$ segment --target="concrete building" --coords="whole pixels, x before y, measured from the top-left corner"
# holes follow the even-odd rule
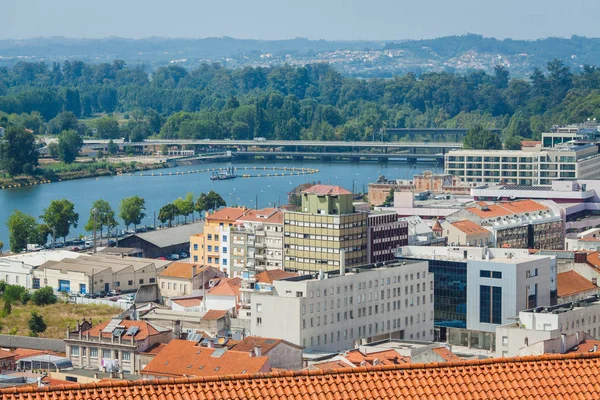
[[[143,367],[138,355],[158,343],[169,343],[173,338],[172,331],[147,322],[119,319],[115,319],[93,326],[91,320],[84,320],[80,324],[79,321],[76,328],[73,332],[68,330],[65,340],[66,348],[66,357],[70,359],[74,368],[91,369],[107,372],[139,373]]]
[[[230,267],[230,230],[234,223],[248,211],[245,207],[226,207],[206,215],[204,223],[204,229],[202,233],[196,234],[189,238],[190,246],[190,257],[192,262],[220,269],[220,270],[229,275]]]
[[[509,357],[519,355],[520,349],[535,343],[551,339],[561,338],[561,335],[572,335],[580,332],[584,332],[594,338],[600,335],[600,296],[594,296],[572,303],[566,303],[549,307],[538,307],[519,312],[517,321],[505,324],[496,328],[496,350],[498,355]]]
[[[285,370],[298,370],[302,369],[303,363],[302,357],[303,353],[303,348],[281,339],[268,338],[264,338],[253,336],[248,336],[242,340],[228,347],[230,350],[248,353],[252,351],[261,353],[259,355],[268,356],[271,368],[275,368]]]
[[[597,146],[590,144],[577,145],[563,144],[558,146],[547,149],[501,150],[452,150],[445,154],[445,172],[459,178],[466,183],[499,183],[521,185],[549,185],[553,180],[562,178],[579,179],[594,179],[600,167],[600,157]]]
[[[572,302],[587,298],[596,295],[600,295],[600,288],[594,283],[573,270],[563,272],[559,272],[557,275],[557,286],[558,300],[559,304]]]
[[[41,265],[49,261],[59,262],[65,259],[74,259],[79,257],[82,253],[78,253],[64,250],[45,250],[43,251],[19,254],[8,256],[4,256],[0,257],[0,279],[9,284],[18,285],[22,286],[28,289],[32,289],[34,281],[33,271]]]
[[[250,320],[252,316],[251,303],[251,298],[253,293],[271,293],[274,289],[274,281],[296,276],[298,274],[282,270],[276,269],[259,272],[248,270],[242,272],[242,280],[240,290],[240,308],[238,318],[243,319]]]
[[[338,186],[320,185],[314,185],[302,193],[302,203],[300,212],[284,211],[284,266],[286,270],[315,272],[321,270],[327,271],[339,270],[340,265],[348,267],[361,265],[367,263],[367,214],[356,212],[352,204],[353,198],[353,193]]]
[[[223,272],[213,267],[181,262],[174,262],[158,274],[158,284],[163,302],[167,302],[169,298],[200,294],[201,290],[211,279],[226,276]]]
[[[369,341],[390,338],[402,339],[429,340],[433,339],[433,275],[427,271],[427,263],[403,261],[349,268],[334,272],[306,275],[273,281],[273,291],[266,293],[253,293],[251,300],[252,317],[251,335],[277,337],[310,350],[337,352],[353,348],[365,340]]]
[[[83,293],[114,290],[129,291],[135,291],[142,285],[156,283],[157,273],[167,266],[171,261],[141,258],[108,256],[97,254],[93,255],[82,255],[75,259],[64,259],[60,261],[48,261],[34,270],[33,285],[34,289],[47,286],[51,287],[56,291],[61,291]]]
[[[276,208],[267,208],[260,210],[250,210],[241,217],[237,221],[230,229],[231,245],[232,250],[230,256],[231,260],[230,277],[239,277],[245,269],[258,271],[283,268],[283,240],[284,236],[283,229],[283,211]]]
[[[137,233],[118,240],[118,247],[132,248],[141,249],[143,257],[151,258],[166,257],[172,254],[179,254],[182,252],[189,252],[190,244],[190,236],[203,232],[203,222],[197,222],[170,228],[156,230],[143,233]]]
[[[395,257],[395,251],[398,247],[408,245],[408,222],[398,220],[398,215],[394,212],[373,212],[368,214],[367,247],[367,263],[373,263],[393,260]]]
[[[487,246],[493,241],[492,232],[469,220],[461,220],[459,221],[451,222],[445,221],[440,224],[443,230],[442,235],[447,238],[447,244],[454,246]]]
[[[448,217],[448,221],[470,220],[476,224],[489,230],[492,234],[492,246],[497,247],[524,248],[559,250],[564,248],[565,229],[564,224],[564,216],[560,213],[544,204],[530,200],[520,200],[510,202],[494,204],[489,204],[485,202],[478,202],[475,207],[466,208]]]
[[[544,305],[556,304],[556,259],[552,256],[531,255],[526,249],[502,249],[479,247],[442,247],[408,246],[399,249],[398,258],[404,260],[423,261],[428,262],[429,272],[434,274],[435,321],[437,340],[445,341],[451,328],[476,331],[494,332],[495,326],[507,322],[521,310],[529,308],[531,304]],[[463,340],[453,344],[464,345]]]
[[[403,217],[398,219],[399,221],[407,224],[408,232],[408,245],[423,246],[446,246],[446,241],[445,237],[437,236],[431,227],[419,216],[410,216],[408,217]]]

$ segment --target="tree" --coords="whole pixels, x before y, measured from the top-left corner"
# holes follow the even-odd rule
[[[385,199],[384,204],[387,206],[393,205],[394,204],[394,200],[395,188],[392,187],[389,192]]]
[[[120,137],[120,132],[119,125],[116,119],[107,116],[99,119],[94,122],[95,129],[96,129],[95,137],[99,139],[116,139]]]
[[[58,299],[54,292],[52,288],[48,286],[36,290],[32,295],[31,299],[34,304],[38,306],[48,305],[56,303]]]
[[[521,141],[521,137],[517,136],[509,136],[505,139],[504,144],[504,149],[507,150],[521,150],[522,146]]]
[[[116,143],[114,143],[112,139],[111,139],[108,144],[108,149],[107,147],[108,153],[109,155],[114,156],[118,153],[119,147]]]
[[[31,311],[31,317],[28,321],[28,328],[29,326],[31,336],[38,336],[39,332],[40,333],[46,332],[47,326],[42,316],[33,311],[32,313]]]
[[[184,216],[184,223],[187,223],[187,216],[194,212],[194,199],[192,193],[188,193],[184,199],[180,198],[176,199],[173,203],[178,211],[178,215]]]
[[[206,204],[206,200],[207,196],[206,193],[202,192],[198,197],[194,205],[194,210],[200,214],[200,217],[202,217],[202,212],[206,211],[207,209]]]
[[[161,154],[165,156],[168,155],[169,151],[169,147],[165,144],[161,146]]]
[[[103,229],[105,226],[109,230],[113,228],[118,225],[118,224],[115,218],[115,212],[107,201],[102,199],[99,199],[94,202],[92,206],[88,220],[84,228],[86,231],[93,232],[94,230],[94,209],[96,214],[95,221],[95,225],[96,229],[100,231],[100,235],[102,235]]]
[[[6,222],[9,232],[9,240],[10,250],[16,254],[26,248],[28,243],[33,243],[32,239],[36,238],[38,231],[38,225],[36,221],[32,216],[26,214],[16,209]]]
[[[72,163],[76,158],[80,150],[83,145],[83,140],[77,132],[73,130],[69,130],[67,131],[63,131],[59,136],[58,148],[59,152],[60,159],[67,164]]]
[[[502,148],[502,143],[499,136],[487,129],[480,125],[478,125],[468,131],[467,132],[463,141],[463,148],[468,149],[498,150]]]
[[[145,200],[137,196],[132,196],[134,197],[125,198],[120,202],[119,209],[119,216],[123,221],[127,228],[132,224],[134,225],[134,229],[136,229],[146,215],[144,212],[145,208]]]
[[[163,224],[168,221],[168,226],[171,227],[171,223],[173,219],[177,216],[179,211],[177,207],[172,203],[168,203],[168,204],[162,207],[159,211],[158,217],[159,221]]]
[[[62,199],[60,200],[52,200],[48,208],[44,209],[43,213],[41,216],[42,220],[53,230],[53,242],[57,237],[62,237],[65,242],[72,225],[76,229],[79,218],[79,214],[75,212],[73,203],[66,199]]]
[[[10,176],[14,176],[23,173],[31,173],[34,167],[38,165],[38,154],[35,143],[35,138],[33,134],[21,127],[11,126],[6,129],[0,145],[0,167],[6,170]]]
[[[17,285],[13,285],[7,284],[4,289],[2,298],[6,302],[13,303],[20,300],[21,296],[26,290],[23,286]]]
[[[27,290],[21,294],[20,299],[21,303],[24,305],[26,305],[31,299],[31,293]]]
[[[46,129],[47,133],[52,134],[58,134],[64,131],[71,130],[79,130],[79,121],[76,115],[72,112],[68,111],[65,111],[60,113],[54,118],[47,123]]]
[[[60,157],[60,153],[59,146],[57,142],[52,142],[46,147],[48,147],[48,151],[51,158],[52,157],[54,159],[59,159]]]
[[[226,203],[224,199],[217,193],[212,190],[206,195],[205,204],[206,208],[205,209],[206,211],[211,210],[216,210],[217,208],[226,206]]]

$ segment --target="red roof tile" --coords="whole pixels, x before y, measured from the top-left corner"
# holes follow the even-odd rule
[[[476,234],[490,234],[490,231],[473,222],[469,220],[461,220],[463,221],[452,222],[451,225],[463,232],[469,235]]]
[[[269,368],[269,358],[265,356],[255,357],[246,352],[234,351],[223,349],[200,347],[197,343],[185,340],[172,340],[142,371],[142,375],[149,376],[171,377],[186,376],[221,376],[235,374],[255,374],[261,372],[268,372]]]
[[[432,349],[432,351],[444,359],[444,360],[449,362],[454,361],[459,361],[463,359],[453,353],[448,349],[444,347],[440,347],[438,348]]]
[[[137,332],[134,336],[136,340],[140,341],[145,339],[149,336],[157,335],[161,333],[156,327],[149,323],[144,321],[121,320],[118,325],[127,329],[134,326],[138,328]],[[101,333],[103,337],[110,338],[112,337],[112,333],[102,333],[102,331],[110,322],[110,320],[95,326],[89,329],[89,333],[90,337],[98,337]],[[123,340],[131,340],[131,335],[124,334],[122,337]],[[84,337],[88,331],[84,331],[82,334]]]
[[[238,278],[221,278],[218,284],[212,288],[208,290],[207,294],[211,295],[238,296],[240,292],[241,282],[241,278],[237,277]]]
[[[229,311],[223,310],[208,310],[202,317],[203,320],[217,320],[222,318],[226,316],[228,312]]]
[[[1,398],[5,400],[35,400],[92,399],[97,400],[144,399],[264,399],[300,400],[308,397],[316,399],[499,399],[595,399],[600,398],[600,353],[549,355],[463,361],[450,363],[409,364],[341,369],[333,371],[312,371],[284,372],[259,375],[244,374],[238,375],[202,377],[186,377],[176,379],[93,383],[51,388],[13,387],[0,390]],[[167,352],[161,352],[154,361]],[[173,360],[168,364],[178,364]]]
[[[345,368],[350,368],[354,367],[354,366],[342,360],[337,360],[333,361],[328,361],[319,363],[315,363],[309,366],[308,369],[310,370],[317,369],[325,371],[331,370],[335,370]]]
[[[245,207],[225,207],[214,212],[206,216],[206,220],[211,221],[235,221],[242,216],[248,211]]]
[[[587,339],[589,340],[585,340],[578,345],[568,350],[566,353],[588,353],[596,351],[600,351],[600,342],[599,340],[591,339]]]
[[[3,350],[0,349],[0,359],[12,358],[16,358],[17,355],[15,353]]]
[[[298,276],[298,274],[290,272],[285,271],[280,269],[275,269],[271,270],[263,271],[255,275],[256,282],[261,283],[265,283],[272,284],[274,281],[288,278]]]
[[[283,224],[283,210],[276,208],[267,208],[260,210],[250,210],[244,215],[237,220],[239,221],[260,222],[272,224]]]
[[[248,352],[257,346],[261,348],[261,353],[265,355],[271,350],[281,343],[296,348],[303,348],[301,347],[281,339],[259,337],[255,336],[247,336],[247,337],[235,344],[231,346],[229,346],[230,350]]]
[[[557,276],[557,291],[558,297],[563,297],[594,290],[600,289],[590,281],[585,278],[576,272],[571,270],[566,272],[558,273]]]
[[[159,273],[159,276],[180,278],[187,279],[192,279],[193,275],[194,265],[196,268],[196,274],[200,273],[205,267],[201,265],[191,263],[179,262],[175,262],[170,264],[166,269]]]
[[[396,350],[386,350],[375,352],[363,353],[358,349],[357,349],[346,352],[343,356],[357,367],[363,365],[393,365],[410,363],[410,357],[401,356]]]
[[[147,349],[142,353],[146,354],[150,354],[155,355],[161,352],[167,345],[168,344],[162,343],[156,343],[156,344]]]
[[[339,186],[325,185],[321,184],[317,184],[310,187],[306,189],[301,193],[305,194],[330,195],[346,195],[353,193]]]
[[[193,307],[199,306],[202,302],[202,297],[196,297],[192,298],[176,299],[171,299],[171,303],[175,303],[184,308]]]
[[[545,206],[530,199],[524,199],[526,200],[521,200],[497,204],[489,204],[482,202],[477,203],[480,207],[474,207],[468,208],[466,210],[482,218],[500,217],[505,216],[530,212],[540,211],[549,209]],[[487,210],[482,210],[481,207],[487,207]]]

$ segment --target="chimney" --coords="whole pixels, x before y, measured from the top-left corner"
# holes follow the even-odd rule
[[[40,376],[38,377],[37,378],[37,387],[40,388],[43,386],[42,381],[42,377]]]
[[[214,344],[212,340],[209,340],[207,343],[207,347],[210,348],[214,348]]]
[[[345,263],[346,261],[345,250],[340,250],[340,269],[339,274],[340,276],[344,276],[345,274]]]
[[[174,333],[176,338],[179,339],[181,338],[181,322],[180,320],[176,320],[174,323]]]
[[[260,357],[262,354],[261,346],[259,346],[255,345],[254,348],[254,356],[256,357]]]

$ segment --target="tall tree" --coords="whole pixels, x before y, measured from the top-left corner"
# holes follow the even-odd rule
[[[6,129],[3,137],[0,143],[0,168],[4,169],[12,176],[23,173],[32,174],[34,167],[38,165],[38,154],[35,143],[35,138],[33,134],[21,127],[11,126]]]
[[[216,210],[217,208],[226,206],[226,203],[224,199],[217,193],[212,190],[206,195],[205,204],[205,211],[212,210]]]
[[[28,321],[28,326],[30,330],[32,336],[36,336],[37,337],[39,333],[42,333],[46,331],[47,327],[47,325],[44,320],[42,316],[36,313],[38,312],[32,310],[30,319]]]
[[[504,144],[504,149],[507,150],[521,150],[522,148],[521,139],[522,141],[521,137],[517,136],[509,136],[505,139]]]
[[[172,203],[168,203],[168,204],[162,207],[159,211],[158,217],[159,221],[163,224],[168,221],[168,226],[171,227],[172,221],[178,215],[179,211],[177,207]]]
[[[80,150],[83,145],[83,140],[79,134],[79,133],[73,130],[67,130],[69,131],[64,131],[59,135],[58,150],[60,159],[67,164],[73,163],[78,155]]]
[[[35,218],[16,209],[8,219],[6,223],[9,233],[9,244],[11,252],[17,253],[25,249],[29,243],[35,243],[38,235],[38,225]]]
[[[79,220],[79,214],[75,212],[73,203],[65,198],[60,200],[52,200],[49,207],[45,209],[41,217],[46,224],[53,232],[53,241],[57,237],[62,237],[65,242],[71,227],[76,228]]]
[[[113,156],[117,155],[119,148],[119,146],[111,139],[110,138],[107,148],[109,155]]]
[[[187,218],[194,210],[194,199],[192,193],[188,193],[185,198],[181,198],[176,199],[173,203],[178,211],[178,215],[184,216],[184,223],[187,223]]]
[[[123,221],[127,228],[132,224],[134,225],[134,229],[137,230],[137,224],[138,226],[146,215],[144,212],[145,210],[145,201],[142,197],[134,196],[122,199],[119,206],[119,216]]]
[[[115,212],[107,201],[102,199],[94,201],[92,206],[88,220],[84,228],[87,231],[93,232],[94,228],[94,213],[95,215],[95,221],[96,229],[100,230],[100,235],[102,235],[103,229],[105,226],[109,230],[117,226],[118,224],[115,218]]]
[[[498,150],[502,149],[502,143],[499,136],[487,129],[480,125],[478,125],[468,131],[463,140],[463,148],[468,149]]]

